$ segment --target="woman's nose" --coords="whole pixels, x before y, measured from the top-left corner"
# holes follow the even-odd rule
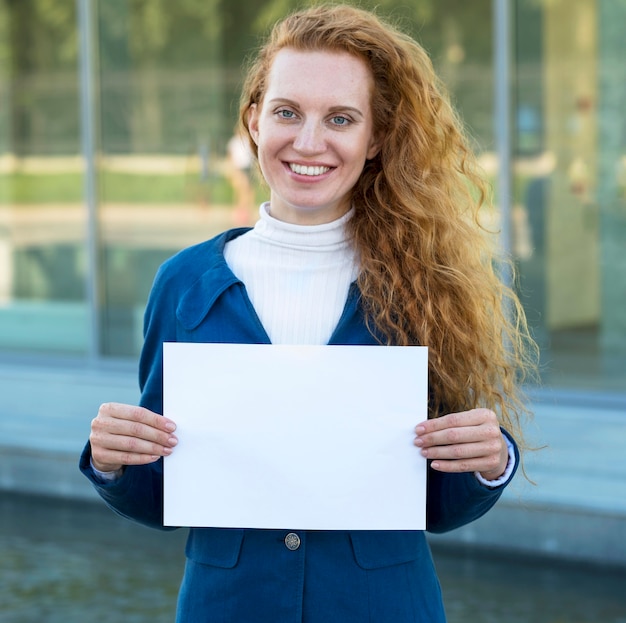
[[[324,133],[324,129],[319,123],[312,121],[307,121],[300,126],[293,143],[294,149],[303,154],[318,154],[323,152],[326,148]]]

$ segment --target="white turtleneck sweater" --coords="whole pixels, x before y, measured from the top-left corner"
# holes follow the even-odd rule
[[[336,221],[319,225],[307,226],[290,224],[273,218],[269,212],[269,202],[260,206],[260,219],[252,230],[227,243],[224,254],[227,263],[237,278],[243,282],[260,320],[273,344],[327,344],[342,314],[350,285],[356,278],[358,269],[353,250],[346,236],[345,225],[352,216],[352,210]]]

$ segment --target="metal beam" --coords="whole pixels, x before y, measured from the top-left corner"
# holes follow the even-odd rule
[[[85,205],[87,212],[86,245],[87,259],[86,282],[86,293],[90,322],[87,354],[92,361],[100,356],[100,268],[98,256],[99,242],[97,176],[96,156],[97,148],[96,116],[94,14],[93,0],[77,0],[77,21],[79,44],[79,84],[81,119],[81,145],[84,164],[84,177],[83,188]]]
[[[500,218],[500,236],[502,249],[506,255],[510,257],[512,251],[511,230],[512,202],[512,138],[511,115],[511,47],[512,37],[510,0],[493,0],[494,87],[495,137],[496,153],[498,158],[497,191],[496,195]]]

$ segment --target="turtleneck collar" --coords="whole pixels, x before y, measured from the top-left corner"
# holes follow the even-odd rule
[[[354,213],[354,208],[338,219],[331,222],[317,225],[298,225],[278,220],[271,216],[269,201],[260,205],[260,218],[254,226],[254,234],[267,241],[282,246],[297,248],[335,249],[349,245],[345,225],[352,217]]]

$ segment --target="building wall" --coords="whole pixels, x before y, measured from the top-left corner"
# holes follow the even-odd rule
[[[256,45],[256,38],[290,2],[198,3],[142,3],[129,0],[0,1],[0,413],[0,488],[93,498],[74,464],[101,401],[137,402],[135,367],[141,345],[143,309],[157,265],[178,250],[230,227],[254,222],[257,203],[267,196],[262,184],[237,168],[229,155],[243,57]],[[589,532],[587,550],[593,550],[592,539],[605,539],[594,556],[626,561],[622,546],[609,548],[608,536],[624,517],[626,466],[619,450],[625,440],[620,418],[626,417],[626,192],[626,70],[623,61],[626,6],[612,0],[514,0],[512,25],[514,150],[513,154],[514,204],[510,214],[512,250],[519,273],[517,287],[542,354],[543,388],[533,390],[536,419],[532,433],[547,450],[528,459],[529,470],[538,487],[507,498],[483,529],[469,528],[454,538],[501,546],[515,542],[531,550],[576,555],[575,530],[565,540],[558,521],[603,525],[608,529]],[[374,3],[424,43],[468,126],[486,173],[495,181],[498,159],[494,146],[492,3],[451,0]],[[93,114],[93,145],[82,148],[81,111]],[[84,92],[85,76],[79,72],[81,57],[93,74],[94,92]],[[90,170],[95,184],[94,203],[88,204],[85,190]],[[80,22],[77,9],[91,7],[91,20]],[[542,520],[531,520],[525,512],[530,509]]]

